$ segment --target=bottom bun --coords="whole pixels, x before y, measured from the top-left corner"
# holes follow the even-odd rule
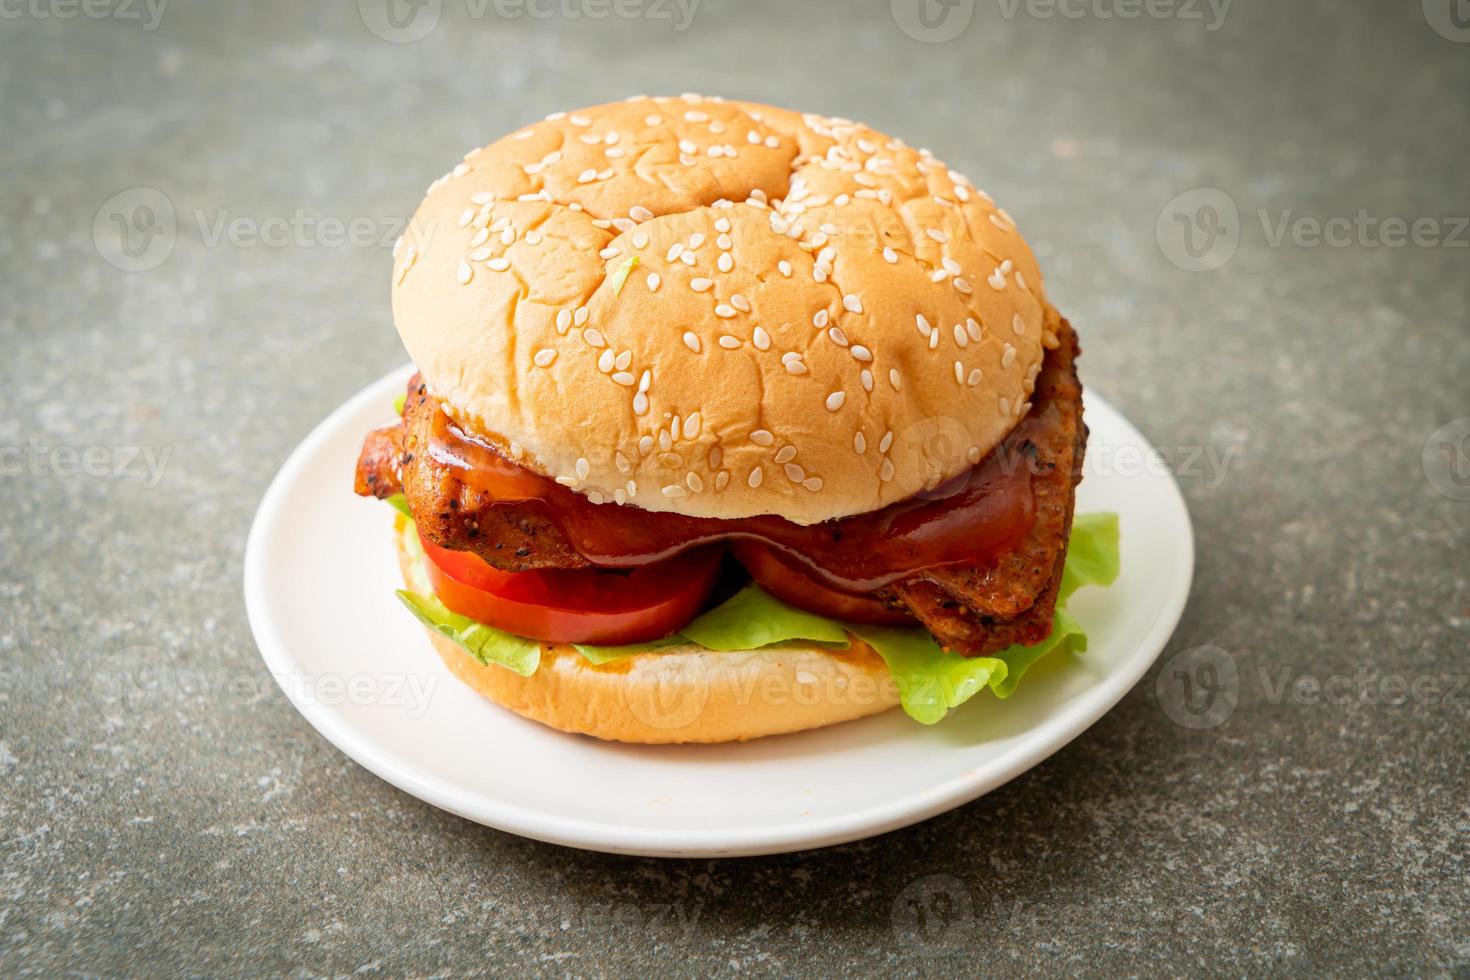
[[[848,649],[835,649],[800,642],[770,645],[757,651],[714,652],[693,644],[662,647],[656,651],[624,657],[600,666],[590,663],[570,645],[543,643],[539,670],[525,678],[507,668],[483,664],[447,637],[426,627],[433,646],[456,677],[492,701],[520,715],[562,731],[631,743],[714,743],[745,740],[826,726],[882,712],[899,704],[898,691],[881,657],[866,643],[851,635]],[[399,539],[399,561],[406,581],[412,582],[411,560]]]

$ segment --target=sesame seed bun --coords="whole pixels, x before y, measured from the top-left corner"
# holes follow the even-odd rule
[[[879,713],[898,704],[898,692],[882,658],[856,636],[847,649],[833,649],[810,644],[786,643],[747,652],[712,652],[694,645],[667,647],[596,666],[567,645],[543,644],[539,669],[526,678],[500,666],[485,666],[444,635],[425,628],[436,651],[454,675],[488,699],[520,715],[562,731],[618,741],[649,744],[729,742],[812,729]],[[415,581],[401,535],[396,535],[404,581]]]
[[[430,388],[460,422],[496,441],[521,463],[600,501],[716,519],[774,514],[804,524],[875,510],[960,475],[998,444],[1024,414],[1050,335],[1041,276],[1031,252],[1004,210],[940,160],[862,124],[746,103],[687,96],[635,99],[550,117],[473,152],[432,187],[395,251],[393,305],[397,328]]]

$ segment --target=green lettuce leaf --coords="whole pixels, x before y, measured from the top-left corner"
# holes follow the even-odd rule
[[[725,602],[693,620],[681,630],[682,636],[713,651],[751,650],[787,640],[798,639],[846,647],[850,642],[841,623],[788,606],[752,584]]]
[[[1115,581],[1120,572],[1119,528],[1118,514],[1113,513],[1093,513],[1075,516],[1060,588],[1059,602],[1064,602],[1080,587],[1090,585],[1106,586]]]
[[[954,708],[968,700],[988,685],[993,685],[1005,679],[1008,667],[1003,660],[993,657],[968,658],[944,651],[929,633],[922,629],[902,629],[851,625],[847,628],[873,647],[884,660],[898,688],[901,703],[906,713],[920,723],[932,725],[943,719]]]
[[[583,644],[571,644],[590,663],[600,666],[624,657],[652,651],[684,643],[683,638],[676,634],[660,640],[647,643],[613,646],[603,646]]]
[[[450,611],[436,597],[398,589],[396,594],[409,610],[425,625],[450,639],[484,665],[498,664],[522,676],[533,675],[539,666],[541,647],[539,643],[488,626]]]
[[[387,503],[393,507],[406,517],[412,520],[412,515],[403,493],[399,493],[383,499]]]
[[[393,403],[394,411],[396,415],[402,416],[405,408],[407,395],[406,392],[398,394]]]

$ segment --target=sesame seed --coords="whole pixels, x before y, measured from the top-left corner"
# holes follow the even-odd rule
[[[1012,345],[1008,343],[1005,346],[1001,361],[1002,368],[1008,368],[1015,362],[1017,355],[1017,349]]]
[[[898,260],[896,252],[890,247],[884,247],[882,254],[885,261],[891,264],[896,264]]]
[[[757,349],[763,351],[768,350],[771,345],[771,340],[766,330],[762,327],[756,326],[753,332],[752,339],[754,344]]]
[[[838,346],[844,348],[848,347],[849,343],[844,331],[839,327],[833,326],[828,331],[828,336],[831,341]]]
[[[548,348],[544,348],[537,351],[533,359],[536,366],[544,368],[550,366],[556,358],[557,354],[556,350]]]
[[[713,287],[713,280],[702,277],[696,277],[690,280],[690,287],[696,292],[704,292]]]
[[[649,401],[646,393],[641,391],[636,393],[633,399],[633,407],[635,414],[640,416],[647,413],[649,406]]]
[[[962,268],[957,261],[950,257],[946,256],[941,260],[941,264],[947,272],[955,276],[960,275]]]
[[[616,357],[616,367],[620,370],[626,370],[630,365],[633,353],[629,350],[624,350]]]
[[[777,264],[779,270],[783,276],[790,277],[792,273],[792,268],[789,262],[785,260],[780,260]]]
[[[721,447],[715,446],[710,449],[707,458],[708,464],[711,469],[718,469],[722,461],[723,456]]]
[[[722,252],[717,261],[717,266],[721,272],[729,272],[732,270],[734,263],[731,253],[727,252]]]
[[[612,375],[612,380],[616,383],[623,386],[633,386],[636,380],[632,373],[625,371],[621,371]]]
[[[606,347],[606,342],[603,336],[599,330],[595,328],[588,328],[582,333],[583,340],[589,345],[596,348],[601,348]]]
[[[800,483],[805,479],[805,472],[803,467],[793,462],[785,464],[784,471],[787,478],[793,482]]]
[[[783,465],[791,461],[795,457],[797,450],[792,446],[789,445],[784,447],[776,454],[775,459],[776,464]]]
[[[459,227],[467,227],[476,215],[473,209],[468,209],[463,212],[458,220]]]
[[[926,234],[930,239],[937,243],[943,244],[949,241],[949,236],[942,231],[937,229],[927,229]]]
[[[583,326],[590,316],[590,312],[587,307],[579,307],[573,313],[573,325],[579,327]]]
[[[666,261],[672,262],[678,259],[684,249],[683,243],[679,242],[674,242],[670,247],[666,255]]]
[[[457,268],[457,278],[460,284],[468,284],[473,277],[473,270],[469,263],[465,261],[460,261]]]
[[[890,430],[881,438],[879,445],[879,451],[886,454],[889,450],[892,444],[894,437],[894,433]]]
[[[971,316],[966,322],[966,330],[970,339],[978,343],[982,337],[981,325]]]
[[[647,277],[647,286],[650,291],[657,291],[661,283],[661,278],[658,273],[650,273]]]
[[[529,245],[539,245],[543,239],[543,233],[536,229],[531,229],[526,232],[525,239]]]
[[[630,497],[636,497],[638,493],[638,487],[636,481],[630,479],[626,485],[627,492]]]
[[[927,319],[921,314],[916,314],[916,325],[918,330],[923,336],[927,338],[931,336],[932,327]]]
[[[778,137],[774,136],[768,136],[764,141],[764,145],[769,148],[774,149],[778,148],[780,144]]]
[[[703,245],[706,239],[704,234],[696,232],[697,233],[692,234],[689,240],[689,247],[692,249],[698,249]]]
[[[599,252],[599,256],[603,259],[610,259],[622,254],[622,250],[614,246],[610,246],[603,249]]]
[[[823,486],[823,481],[817,477],[810,477],[802,481],[803,486],[810,491],[817,492],[821,490]]]
[[[808,369],[798,358],[785,362],[785,367],[788,373],[795,375],[801,375],[807,373]]]
[[[813,318],[813,325],[819,329],[825,328],[830,321],[830,316],[829,311],[824,308],[817,311]]]
[[[1009,400],[1004,396],[999,396],[999,405],[1000,413],[1004,416],[1010,415],[1010,409]]]
[[[693,412],[685,420],[683,430],[685,439],[697,439],[702,427],[702,415],[698,412]]]
[[[852,313],[863,313],[863,306],[859,297],[854,294],[846,294],[843,298],[843,307]]]
[[[652,450],[654,442],[653,437],[646,435],[641,437],[638,443],[639,452],[641,456],[647,456]]]
[[[870,370],[864,368],[860,373],[860,382],[865,391],[871,393],[874,387],[873,376]]]
[[[595,168],[587,168],[579,174],[577,180],[578,184],[585,184],[590,183],[596,180],[598,172]]]
[[[575,470],[580,480],[586,480],[590,472],[590,464],[586,458],[579,458],[575,464]]]
[[[928,337],[928,347],[931,351],[937,349],[940,338],[940,332],[937,330],[933,330]]]
[[[879,473],[880,480],[884,482],[888,482],[892,480],[894,475],[894,468],[891,460],[885,458],[882,462]]]
[[[721,470],[717,475],[715,481],[716,492],[724,490],[728,483],[730,478],[730,472]]]
[[[1014,274],[1014,278],[1017,286],[1023,290],[1027,290],[1026,281],[1021,271],[1017,269]]]
[[[558,311],[556,318],[556,326],[559,332],[564,332],[571,326],[572,318],[571,311],[564,309]]]
[[[967,346],[969,338],[964,325],[958,323],[953,326],[953,331],[956,344],[962,348]]]
[[[1006,285],[1005,276],[998,267],[987,279],[987,283],[994,289],[998,291],[1003,290]]]
[[[1013,315],[1012,326],[1013,332],[1018,336],[1023,335],[1025,331],[1025,322],[1020,314]]]
[[[963,362],[959,361],[954,361],[954,384],[961,385],[965,383],[965,366]]]
[[[715,307],[715,312],[718,317],[725,318],[733,318],[736,314],[736,310],[728,304],[720,304]]]
[[[599,357],[597,363],[597,367],[603,373],[609,373],[614,369],[615,363],[615,357],[612,349],[605,349]]]
[[[686,475],[686,483],[690,490],[696,493],[701,493],[704,489],[704,483],[701,477],[697,473],[691,472]]]
[[[651,384],[652,374],[651,369],[645,369],[640,376],[638,388],[639,392],[645,392],[650,388]]]
[[[774,438],[772,433],[767,430],[762,429],[758,429],[751,432],[749,436],[750,441],[758,446],[765,447],[772,445]]]
[[[730,296],[730,303],[738,310],[742,312],[749,313],[751,309],[749,302],[743,295],[737,293]]]
[[[828,395],[825,404],[829,411],[836,411],[841,408],[845,401],[845,392],[841,390],[837,390]]]
[[[567,476],[559,476],[555,478],[555,482],[563,486],[570,487],[575,486],[577,481],[576,481],[575,477]]]
[[[693,353],[701,353],[702,346],[698,336],[691,331],[686,331],[683,335],[683,342]]]
[[[863,433],[860,431],[854,435],[853,444],[854,452],[859,455],[865,454],[866,448],[866,441]]]
[[[508,270],[510,266],[509,260],[504,257],[497,257],[489,260],[486,264],[488,268],[494,271],[501,272]]]
[[[753,468],[748,476],[747,481],[748,486],[752,488],[758,488],[761,484],[763,480],[763,469],[758,465]]]
[[[970,386],[974,386],[979,383],[983,376],[980,368],[973,368],[967,377],[967,384]]]
[[[631,465],[626,456],[620,451],[616,451],[614,458],[615,464],[621,473],[625,475],[631,472]]]
[[[687,496],[687,492],[684,487],[676,485],[669,485],[661,488],[661,492],[666,498],[670,498]]]
[[[731,335],[721,335],[718,341],[721,347],[727,349],[735,349],[741,347],[741,341],[737,338]]]
[[[635,247],[641,249],[647,246],[649,239],[647,233],[640,231],[635,233],[632,240]]]
[[[889,380],[892,387],[895,391],[901,391],[901,376],[898,369],[894,368],[889,370]]]
[[[962,294],[967,295],[973,293],[973,288],[969,281],[960,277],[954,277],[952,284],[955,289]]]

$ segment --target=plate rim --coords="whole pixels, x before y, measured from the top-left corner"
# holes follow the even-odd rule
[[[1020,744],[1002,751],[983,775],[973,769],[917,792],[859,810],[747,829],[639,828],[559,815],[460,790],[440,779],[419,774],[378,739],[361,738],[337,718],[333,706],[295,697],[285,679],[300,668],[269,609],[265,537],[286,508],[288,490],[346,417],[356,414],[395,380],[406,382],[414,367],[408,363],[372,381],[322,419],[293,450],[272,479],[253,518],[246,543],[243,567],[243,591],[248,621],[259,652],[274,680],[305,719],[341,752],[388,783],[432,805],[482,825],[540,841],[602,853],[675,858],[755,856],[827,847],[875,836],[927,820],[976,799],[1036,766],[1089,729],[1136,685],[1165,648],[1186,607],[1194,575],[1195,551],[1193,527],[1186,501],[1172,471],[1160,473],[1184,519],[1178,547],[1169,551],[1178,568],[1170,569],[1176,582],[1137,645],[1138,651],[1088,689],[1073,696],[1068,711],[1052,715],[1028,731]],[[1153,444],[1122,413],[1090,389],[1084,388],[1087,405],[1109,412],[1127,435],[1153,450]]]

